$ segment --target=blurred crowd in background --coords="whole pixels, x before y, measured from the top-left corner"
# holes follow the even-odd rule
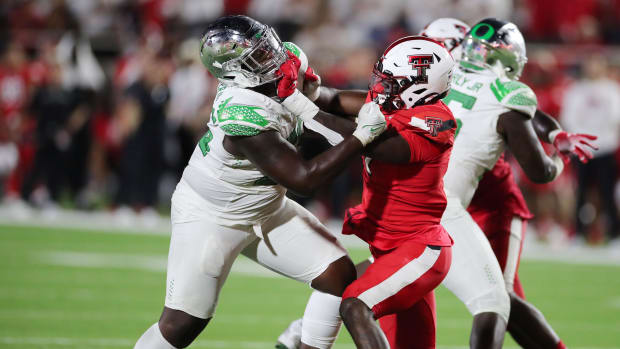
[[[540,108],[558,118],[568,131],[597,134],[600,148],[591,164],[569,166],[558,180],[548,185],[533,185],[515,170],[535,217],[533,226],[542,239],[555,231],[595,243],[616,237],[620,229],[616,202],[620,201],[617,170],[620,126],[620,0],[548,0],[144,0],[3,0],[0,4],[0,187],[4,205],[23,205],[45,209],[63,207],[87,210],[102,209],[146,215],[166,214],[171,194],[205,126],[217,83],[199,63],[198,42],[205,25],[222,15],[247,14],[274,27],[283,41],[294,41],[305,51],[326,85],[342,88],[366,88],[370,69],[388,43],[399,37],[418,32],[429,22],[440,17],[454,17],[471,24],[485,17],[505,18],[517,23],[527,40],[529,60],[522,79],[536,91]],[[340,218],[345,207],[361,200],[361,165],[356,163],[329,187],[305,204],[322,219]]]

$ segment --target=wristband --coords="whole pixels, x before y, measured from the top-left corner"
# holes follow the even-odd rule
[[[553,162],[555,166],[556,170],[554,177],[553,176],[552,181],[558,178],[562,172],[564,168],[564,163],[561,157],[557,155],[554,155],[552,158]]]
[[[363,146],[365,146],[374,140],[374,138],[372,134],[367,131],[363,129],[358,128],[351,134],[361,142]]]
[[[551,131],[548,133],[548,138],[550,142],[550,144],[552,144],[554,143],[555,139],[559,133],[563,132],[564,131],[560,129],[556,129]]]
[[[305,121],[308,121],[314,118],[314,116],[318,113],[319,109],[311,100],[296,89],[293,94],[292,94],[282,101],[282,105],[293,114],[298,117]]]

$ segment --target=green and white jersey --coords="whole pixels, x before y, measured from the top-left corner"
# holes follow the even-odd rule
[[[260,223],[281,206],[286,189],[267,178],[251,161],[231,155],[224,147],[223,142],[225,136],[253,136],[266,131],[275,131],[294,145],[303,129],[303,123],[280,104],[268,97],[248,89],[220,84],[217,93],[208,125],[209,129],[199,142],[184,172],[182,181],[186,181],[193,190],[204,200],[201,204],[209,214],[209,218],[222,225],[252,225]],[[183,217],[178,212],[176,218]],[[185,217],[187,221],[193,217]]]
[[[448,105],[456,119],[457,125],[456,137],[447,171],[444,177],[444,187],[447,196],[453,199],[458,199],[465,208],[468,206],[485,171],[492,169],[505,148],[505,143],[502,137],[496,130],[497,123],[500,115],[511,110],[518,111],[532,118],[537,108],[537,99],[532,90],[526,85],[520,82],[499,77],[492,71],[475,67],[468,67],[467,63],[461,62],[460,66],[454,73],[450,93],[442,100]]]

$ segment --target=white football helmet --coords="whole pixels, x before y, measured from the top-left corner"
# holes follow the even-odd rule
[[[440,43],[429,38],[418,36],[408,36],[395,41],[388,47],[375,65],[371,76],[369,88],[372,99],[382,107],[384,111],[391,112],[400,109],[408,109],[442,97],[449,91],[451,84],[452,72],[455,62],[453,58],[445,47]]]
[[[442,43],[452,55],[456,61],[461,60],[462,53],[461,44],[467,34],[470,30],[470,27],[465,23],[457,19],[451,18],[439,18],[428,24],[420,33],[420,35],[431,38]]]

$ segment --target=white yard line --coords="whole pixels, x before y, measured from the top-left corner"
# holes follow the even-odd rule
[[[150,255],[111,253],[82,252],[64,251],[50,251],[31,255],[33,259],[44,264],[73,267],[134,269],[158,272],[165,272],[167,264],[167,256],[163,255]],[[241,255],[235,262],[231,271],[233,273],[257,277],[274,278],[283,277],[278,274]]]

